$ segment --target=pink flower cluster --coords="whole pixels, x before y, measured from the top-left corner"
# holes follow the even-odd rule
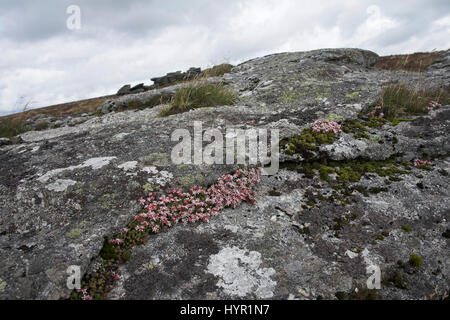
[[[114,279],[114,280],[118,280],[122,278],[121,277],[119,274],[112,272],[112,274],[111,274]]]
[[[376,117],[378,115],[379,118],[383,118],[385,113],[381,112],[382,108],[381,106],[376,106],[374,110],[370,112],[367,116],[370,118]]]
[[[422,159],[424,160],[418,159],[416,159],[409,164],[412,166],[417,167],[421,165],[430,165],[433,163],[429,160]]]
[[[84,300],[92,300],[92,298],[88,293],[86,289],[80,289],[79,288],[78,293],[81,293],[82,294],[81,299]]]
[[[428,111],[431,111],[439,108],[443,106],[436,101],[432,100],[431,102],[430,100],[429,106],[427,108]]]
[[[210,217],[215,215],[221,210],[227,207],[234,207],[244,201],[247,201],[253,204],[255,200],[252,188],[260,179],[261,170],[257,169],[243,170],[239,169],[232,175],[223,175],[217,182],[208,189],[194,186],[188,192],[184,192],[180,189],[172,189],[168,191],[167,195],[160,196],[158,200],[155,193],[150,193],[146,199],[142,198],[138,201],[144,207],[144,211],[134,217],[135,223],[138,223],[134,229],[140,232],[146,232],[151,231],[157,234],[164,227],[169,227],[180,222],[184,224],[189,223],[193,223],[198,221],[207,222]],[[128,229],[123,228],[119,237],[125,237]],[[114,239],[110,243],[119,244],[119,239]]]
[[[317,120],[312,124],[312,128],[313,132],[324,133],[332,132],[336,134],[337,133],[341,132],[341,127],[339,123],[333,121],[323,120]]]
[[[112,239],[114,240],[110,240],[110,243],[118,245],[123,244],[124,240],[122,239]]]
[[[246,123],[244,124],[246,127],[249,126],[254,126],[255,125],[255,121],[253,120],[252,120],[248,122],[244,122]]]

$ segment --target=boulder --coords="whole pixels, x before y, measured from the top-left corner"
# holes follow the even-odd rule
[[[141,84],[138,84],[134,86],[130,89],[128,90],[131,91],[132,93],[136,93],[134,92],[138,90],[144,89],[144,83],[139,83]]]
[[[131,85],[127,84],[128,85],[125,85],[118,90],[117,95],[122,95],[129,94],[131,90]]]
[[[0,138],[0,147],[3,146],[12,144],[12,141],[10,139],[6,138]]]

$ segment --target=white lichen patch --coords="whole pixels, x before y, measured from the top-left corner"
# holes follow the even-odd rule
[[[66,179],[59,179],[52,183],[46,186],[46,190],[47,189],[51,191],[61,192],[65,191],[68,187],[76,184],[77,182],[72,180]]]
[[[102,168],[102,167],[107,165],[114,159],[116,159],[116,157],[100,157],[96,158],[92,158],[87,160],[81,164],[76,166],[71,166],[64,168],[60,168],[52,170],[37,179],[37,180],[43,183],[45,183],[50,179],[55,176],[65,171],[71,171],[87,167],[91,167],[94,170]]]
[[[173,179],[173,174],[167,171],[157,171],[156,176],[147,179],[147,180],[149,183],[155,185],[155,184],[163,187]]]
[[[0,291],[4,291],[7,285],[7,282],[3,280],[0,278]]]
[[[131,171],[135,169],[138,163],[137,161],[128,161],[130,162],[126,162],[119,165],[118,166],[119,169],[123,169],[125,171]]]
[[[116,141],[120,141],[124,139],[123,138],[131,134],[132,133],[120,133],[115,135],[111,138]]]
[[[83,167],[87,167],[89,166],[94,170],[102,168],[102,167],[107,165],[114,159],[116,159],[116,157],[101,157],[97,158],[94,158],[86,160],[82,165]]]
[[[333,160],[339,160],[350,159],[355,158],[355,155],[364,152],[368,148],[368,144],[366,142],[356,139],[352,138],[350,134],[341,134],[341,136],[336,142],[332,144],[322,145],[320,146],[320,150],[328,153]]]
[[[252,294],[261,299],[269,299],[273,297],[276,284],[271,278],[275,273],[274,268],[260,268],[262,261],[260,252],[244,250],[234,247],[226,247],[217,254],[211,256],[206,271],[221,279],[217,282],[217,286],[223,289],[225,293],[231,296],[243,297]]]
[[[154,174],[157,174],[158,172],[157,168],[153,166],[149,167],[146,167],[142,168],[142,170],[141,171]]]
[[[346,255],[351,259],[353,259],[357,257],[358,255],[359,254],[352,251],[348,250],[345,252],[345,256]]]

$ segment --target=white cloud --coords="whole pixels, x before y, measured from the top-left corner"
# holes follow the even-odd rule
[[[366,20],[358,27],[354,36],[351,41],[359,45],[371,40],[372,39],[382,35],[394,28],[398,27],[399,23],[395,20],[383,14],[379,6],[375,5],[371,5],[366,9],[367,16]]]

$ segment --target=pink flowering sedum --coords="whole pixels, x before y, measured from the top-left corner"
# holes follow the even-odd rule
[[[381,106],[377,106],[374,108],[375,109],[366,115],[370,118],[372,118],[376,117],[380,118],[384,118],[384,113],[380,111],[382,111],[382,107]]]
[[[92,297],[89,295],[87,290],[85,289],[79,289],[78,292],[79,293],[81,294],[81,299],[84,300],[92,300]]]
[[[433,163],[429,160],[421,159],[417,159],[413,160],[410,164],[411,164],[411,166],[417,167],[421,165],[430,165]]]
[[[341,132],[341,127],[339,123],[333,121],[323,120],[317,120],[312,124],[312,128],[313,132],[324,133],[332,132],[336,134],[340,132]]]
[[[114,240],[110,240],[110,243],[118,245],[123,243],[125,241],[122,239],[112,239]]]
[[[432,111],[433,110],[438,109],[443,106],[442,105],[436,101],[433,100],[429,102],[429,106],[427,108],[428,111]]]
[[[145,201],[142,197],[138,202],[143,205],[144,212],[134,217],[135,222],[140,224],[135,226],[135,230],[157,233],[164,227],[169,227],[180,222],[183,223],[208,222],[210,217],[215,215],[221,210],[227,207],[235,207],[244,201],[255,203],[254,195],[251,189],[260,179],[260,170],[256,169],[238,170],[232,175],[223,175],[217,182],[208,189],[195,186],[189,189],[189,192],[184,192],[180,189],[169,189],[167,195],[160,196],[158,200],[155,193],[150,193],[148,198]]]
[[[150,193],[146,199],[141,197],[138,201],[142,206],[142,211],[134,217],[133,221],[128,224],[126,228],[122,228],[118,234],[110,241],[119,259],[132,247],[146,242],[149,234],[155,234],[180,222],[183,224],[201,222],[208,222],[210,218],[226,207],[235,207],[245,201],[253,204],[255,200],[253,188],[260,180],[261,169],[239,169],[233,174],[222,175],[215,184],[208,188],[194,186],[190,188],[188,192],[184,192],[180,189],[169,189],[166,195],[162,195],[158,198],[155,193]],[[89,301],[93,297],[98,297],[97,293],[90,288],[88,293],[87,289],[78,290],[79,298]],[[113,272],[108,274],[112,281],[120,280],[120,274]]]
[[[121,279],[121,276],[118,274],[113,272],[112,274],[111,274],[114,279],[117,280]]]

